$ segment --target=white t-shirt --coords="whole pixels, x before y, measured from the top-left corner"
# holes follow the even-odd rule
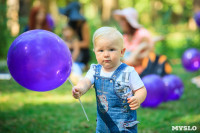
[[[129,81],[129,85],[132,90],[136,90],[139,89],[144,86],[144,85],[141,79],[138,74],[135,70],[134,67],[128,66],[124,69],[123,68],[123,72],[130,72]],[[90,67],[90,68],[85,77],[89,79],[92,85],[93,83],[94,85],[94,78],[95,72],[94,68],[95,64],[92,64]],[[104,72],[101,68],[100,75],[100,76],[107,77],[111,77],[114,72],[115,71],[109,72]],[[118,76],[120,77],[117,77],[116,81],[122,81],[122,73]]]

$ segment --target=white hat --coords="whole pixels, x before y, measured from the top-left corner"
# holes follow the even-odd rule
[[[130,25],[134,28],[138,28],[142,27],[138,22],[138,13],[135,9],[130,7],[131,8],[126,8],[122,10],[115,10],[113,13],[113,15],[120,16],[124,16]]]

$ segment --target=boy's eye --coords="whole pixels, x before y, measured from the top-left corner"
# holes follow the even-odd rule
[[[103,52],[103,50],[99,50],[99,52]]]
[[[115,49],[110,49],[110,51],[115,51]]]

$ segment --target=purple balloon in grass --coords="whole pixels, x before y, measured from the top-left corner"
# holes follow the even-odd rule
[[[182,64],[185,69],[186,70],[192,72],[196,71],[200,69],[200,51],[194,48],[189,48],[191,49],[187,49],[182,56]]]
[[[167,90],[166,101],[175,100],[181,99],[180,98],[182,95],[184,90],[184,86],[182,81],[178,76],[174,75],[167,75],[163,77],[163,81],[165,85]]]
[[[35,91],[47,91],[52,90],[58,87],[64,83],[70,74],[71,70],[72,62],[71,54],[66,44],[60,37],[53,33],[45,30],[31,30],[22,34],[16,38],[10,47],[8,53],[7,58],[7,62],[9,70],[12,76],[19,84],[28,89]]]
[[[162,80],[160,76],[153,74],[150,75],[148,75],[142,78],[142,80],[147,90],[147,96],[145,100],[141,105],[143,107],[149,107],[153,108],[157,107],[163,102],[165,95],[165,90],[166,92],[164,82]]]
[[[196,12],[198,13],[195,13],[194,18],[195,21],[198,27],[200,27],[200,12]]]

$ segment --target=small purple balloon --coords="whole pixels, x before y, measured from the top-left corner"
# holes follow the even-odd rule
[[[143,107],[149,107],[153,108],[157,107],[161,104],[164,99],[165,95],[165,87],[164,83],[161,78],[160,76],[153,74],[145,76],[142,79],[143,82],[147,90],[147,96],[145,100],[141,105]]]
[[[182,81],[178,76],[174,75],[167,75],[163,77],[163,81],[165,85],[167,90],[166,101],[175,100],[181,99],[180,98],[182,95],[184,90],[184,86]]]
[[[7,62],[9,70],[12,76],[19,84],[28,89],[35,91],[47,91],[52,90],[58,87],[64,83],[70,74],[71,70],[72,63],[72,59],[71,54],[67,46],[63,40],[55,34],[51,32],[45,30],[41,30],[37,29],[38,30],[31,30],[24,33],[17,37],[12,44],[9,49],[7,57]]]
[[[52,14],[47,14],[46,17],[47,22],[49,26],[51,29],[52,31],[54,29],[55,25],[54,21],[51,15]]]
[[[200,27],[200,12],[196,12],[198,13],[195,13],[194,18],[195,21],[198,27]]]
[[[182,64],[185,69],[186,70],[192,72],[196,71],[200,69],[200,51],[194,48],[189,48],[191,49],[187,49],[184,53],[182,57]]]

